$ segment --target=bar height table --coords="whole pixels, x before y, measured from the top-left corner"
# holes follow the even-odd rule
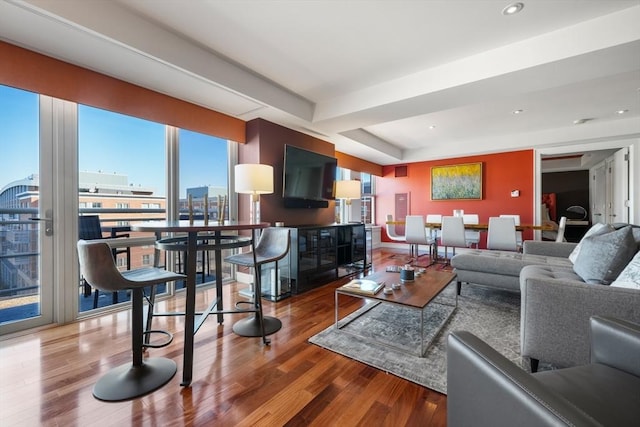
[[[218,323],[223,323],[223,313],[243,312],[236,310],[224,310],[222,286],[222,250],[250,245],[254,247],[254,230],[268,227],[270,223],[252,223],[244,221],[227,221],[220,223],[215,221],[205,224],[203,220],[191,222],[187,220],[173,221],[166,221],[151,221],[131,224],[131,230],[139,232],[153,232],[157,235],[174,232],[187,234],[186,245],[181,245],[187,254],[186,273],[187,277],[186,288],[184,346],[183,375],[182,386],[189,386],[192,380],[194,336],[202,324],[210,314],[218,314]],[[215,250],[216,286],[216,298],[199,317],[196,324],[195,298],[196,294],[196,262],[198,246],[199,233],[211,233],[206,236],[206,239],[214,242],[206,244],[206,249]],[[237,231],[242,230],[252,230],[250,239],[242,239],[242,236],[233,236],[239,238],[235,241],[229,240],[230,236],[223,235],[224,232]]]

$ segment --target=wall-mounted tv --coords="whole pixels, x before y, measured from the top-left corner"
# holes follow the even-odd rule
[[[328,200],[335,200],[334,185],[336,175],[337,159],[332,157],[290,145],[285,145],[283,188],[283,198],[287,207],[309,208],[328,207]]]

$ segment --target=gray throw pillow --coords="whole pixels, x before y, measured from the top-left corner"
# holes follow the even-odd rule
[[[611,225],[602,223],[596,223],[587,231],[580,241],[576,246],[568,257],[571,262],[575,263],[580,251],[582,247],[582,242],[587,238],[594,235],[598,235],[608,233],[614,230],[614,229]]]
[[[636,244],[632,232],[631,227],[626,227],[609,233],[596,235],[585,238],[581,241],[581,249],[573,266],[574,272],[580,276],[586,283],[595,284],[603,284],[608,285],[615,280],[636,253]]]

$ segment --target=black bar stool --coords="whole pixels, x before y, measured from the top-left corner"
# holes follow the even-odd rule
[[[77,244],[81,273],[90,285],[103,291],[112,292],[128,289],[132,291],[132,363],[123,365],[113,369],[103,376],[94,386],[93,395],[98,399],[106,401],[120,401],[142,396],[163,386],[175,375],[177,369],[175,361],[165,358],[149,358],[143,361],[143,347],[161,347],[169,344],[172,340],[172,335],[165,331],[143,331],[143,288],[171,281],[185,279],[186,276],[158,268],[152,267],[129,270],[121,273],[116,267],[112,252],[108,244],[104,242],[79,240]],[[146,334],[159,333],[166,335],[168,339],[165,343],[151,345],[143,343]]]
[[[268,316],[263,316],[261,298],[262,293],[261,284],[261,266],[268,263],[275,262],[285,257],[289,250],[290,244],[290,230],[282,227],[271,227],[263,230],[258,243],[252,251],[238,254],[227,257],[225,261],[233,264],[254,268],[254,284],[253,301],[241,301],[236,303],[236,307],[241,304],[253,304],[255,315],[236,322],[233,326],[233,331],[239,335],[249,337],[262,337],[265,345],[271,342],[265,337],[274,333],[281,329],[282,324],[279,319]]]

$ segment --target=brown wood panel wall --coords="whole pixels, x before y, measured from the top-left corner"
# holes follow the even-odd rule
[[[377,176],[383,176],[383,170],[382,166],[347,154],[340,152],[336,151],[335,156],[338,161],[338,166],[344,168],[349,169],[355,171],[368,173]]]
[[[313,151],[330,156],[335,156],[334,145],[330,143],[262,119],[255,119],[247,123],[247,143],[239,148],[239,163],[259,163],[272,165],[274,169],[274,194],[261,196],[261,220],[273,223],[281,221],[290,226],[315,224],[320,225],[335,223],[335,202],[329,200],[329,207],[316,209],[301,209],[285,208],[282,196],[284,158],[284,146],[287,144]],[[245,195],[239,195],[239,215],[241,219],[248,219],[249,198]]]

